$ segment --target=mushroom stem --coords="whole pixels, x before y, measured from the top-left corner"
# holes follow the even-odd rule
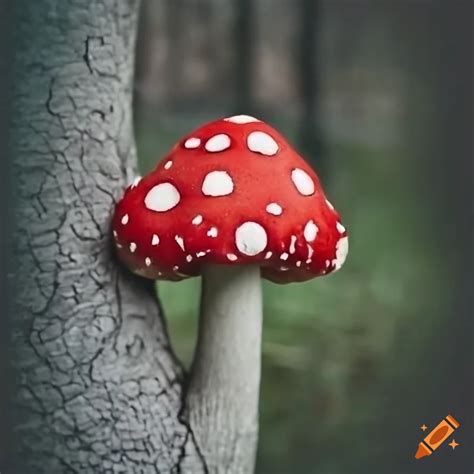
[[[207,265],[202,272],[202,286],[198,341],[194,356],[186,399],[186,409],[191,428],[210,472],[253,473],[258,433],[258,408],[261,358],[262,302],[260,268],[255,265],[228,266],[222,265]]]

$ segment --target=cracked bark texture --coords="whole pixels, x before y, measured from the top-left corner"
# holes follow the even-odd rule
[[[182,371],[172,354],[152,285],[133,276],[116,265],[110,250],[109,221],[114,203],[133,176],[136,161],[132,129],[131,107],[135,33],[138,10],[138,0],[20,0],[15,3],[14,21],[15,39],[14,52],[10,156],[13,172],[15,231],[12,241],[14,272],[11,283],[14,290],[10,335],[15,386],[12,399],[15,447],[7,473],[130,473],[207,472],[188,426],[182,418]]]

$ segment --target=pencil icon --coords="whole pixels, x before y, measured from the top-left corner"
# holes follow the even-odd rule
[[[417,459],[430,455],[459,427],[459,423],[450,415],[449,415],[441,421],[419,444],[415,457]]]

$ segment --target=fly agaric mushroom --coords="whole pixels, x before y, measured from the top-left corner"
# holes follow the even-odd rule
[[[174,280],[200,275],[204,266],[215,264],[237,267],[247,264],[260,266],[262,277],[277,283],[302,281],[338,270],[344,262],[348,248],[347,234],[338,214],[325,196],[315,172],[288,144],[278,132],[263,122],[244,116],[238,116],[212,122],[194,131],[177,144],[165,159],[147,177],[133,182],[117,206],[113,223],[113,230],[119,258],[133,271],[148,278]]]
[[[258,397],[261,323],[262,317],[260,276],[277,283],[298,282],[334,272],[344,264],[348,250],[348,237],[338,213],[326,198],[316,174],[278,132],[267,124],[252,117],[241,115],[211,122],[195,130],[181,140],[147,177],[134,181],[116,207],[112,227],[119,259],[134,272],[151,279],[177,280],[203,275],[203,287],[199,338],[192,370],[187,405],[209,404],[218,383],[226,380],[227,387],[216,389],[227,393],[235,402],[238,417],[242,417],[242,403],[255,419]],[[197,414],[194,423],[203,430],[202,439],[209,449],[213,435],[204,426],[204,421]],[[225,362],[231,357],[239,361]]]

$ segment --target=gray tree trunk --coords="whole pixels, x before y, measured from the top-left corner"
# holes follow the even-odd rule
[[[133,175],[136,164],[131,111],[134,46],[138,4],[137,0],[21,0],[16,2],[14,21],[15,39],[14,84],[11,93],[11,143],[9,153],[12,160],[15,226],[11,282],[14,292],[10,326],[11,355],[15,382],[12,399],[15,448],[7,471],[19,474],[205,472],[206,468],[187,423],[182,418],[182,371],[172,354],[152,285],[119,269],[110,252],[109,221],[115,201]]]
[[[8,290],[6,266],[8,250],[7,241],[10,210],[8,186],[9,180],[8,163],[5,158],[7,155],[6,132],[8,120],[7,116],[8,68],[11,54],[7,47],[9,30],[8,25],[9,14],[6,2],[0,2],[0,201],[2,205],[0,209],[0,324],[0,473],[5,462],[8,441],[10,437],[8,433],[8,417],[7,410],[3,409],[8,401],[8,395],[2,387],[8,387],[7,368],[7,361],[8,353],[7,348],[8,334],[6,313],[5,309],[7,305]]]
[[[255,9],[254,0],[236,0],[234,3],[234,13],[235,19],[233,35],[235,47],[235,56],[234,69],[233,73],[235,82],[235,97],[234,114],[254,114],[252,96],[252,69],[254,58],[255,45],[254,32],[256,29],[254,25],[255,19]]]
[[[327,172],[323,158],[323,152],[318,120],[319,98],[319,82],[317,55],[317,48],[321,8],[319,0],[299,0],[300,30],[297,48],[298,52],[296,68],[299,74],[299,88],[301,107],[299,138],[299,145],[303,155],[311,158],[319,174],[324,176]]]

